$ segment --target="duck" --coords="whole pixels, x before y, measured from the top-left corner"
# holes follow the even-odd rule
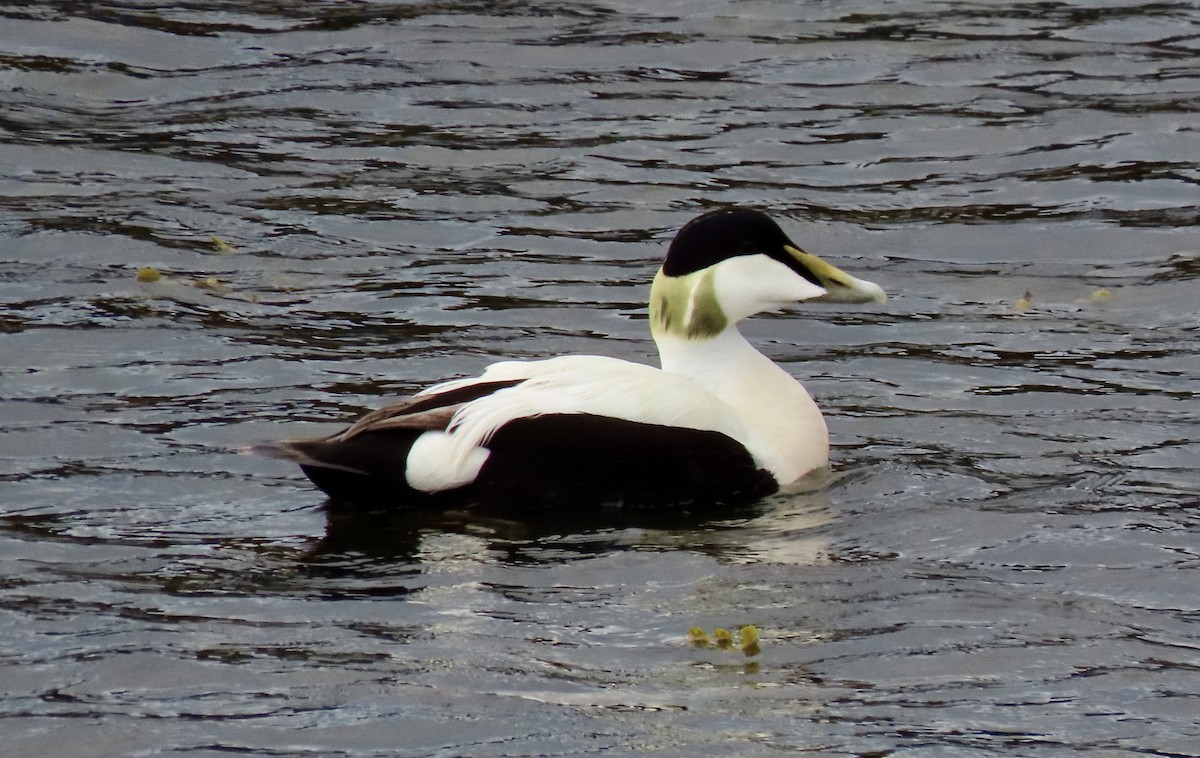
[[[751,504],[829,464],[829,434],[821,410],[803,385],[749,342],[737,327],[747,317],[808,302],[855,303],[885,302],[887,296],[878,284],[854,277],[797,245],[763,210],[735,206],[707,212],[683,225],[673,239],[649,289],[649,326],[659,354],[659,367],[598,355],[567,355],[527,361],[502,361],[488,366],[479,376],[447,380],[372,411],[330,436],[265,443],[254,448],[259,454],[297,463],[310,481],[326,495],[329,509],[482,508],[518,511],[602,507],[695,509]]]

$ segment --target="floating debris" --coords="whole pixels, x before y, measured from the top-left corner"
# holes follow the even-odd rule
[[[210,237],[214,248],[218,253],[225,254],[235,254],[240,252],[235,246],[231,245],[223,240],[215,234],[211,234]]]
[[[716,628],[710,636],[702,627],[691,627],[688,633],[689,642],[696,647],[713,647],[724,650],[732,650],[735,646],[735,635],[726,628]],[[750,657],[758,655],[761,651],[759,631],[755,625],[746,625],[739,629],[736,640],[736,646],[745,656]]]
[[[152,296],[178,300],[186,302],[202,302],[210,297],[215,296],[223,300],[233,300],[256,304],[264,303],[264,296],[258,292],[241,290],[215,276],[168,276],[156,267],[146,266],[138,269],[134,278],[139,284],[152,285],[145,288]],[[301,281],[297,280],[292,283],[291,289],[302,289]],[[207,294],[201,295],[195,291],[200,290]]]
[[[740,639],[740,647],[742,651],[746,656],[751,657],[757,655],[762,651],[759,642],[759,633],[757,629],[754,625],[746,625],[740,629],[739,633]]]
[[[1094,303],[1101,303],[1106,302],[1112,299],[1113,294],[1108,288],[1100,288],[1091,294],[1089,300]]]
[[[162,273],[156,268],[147,266],[141,268],[137,271],[136,278],[137,282],[150,283],[156,282],[162,279]]]

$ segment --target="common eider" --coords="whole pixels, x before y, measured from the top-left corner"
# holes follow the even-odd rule
[[[258,452],[298,463],[310,480],[330,497],[330,507],[391,508],[500,508],[514,510],[600,506],[699,508],[750,503],[828,463],[827,427],[818,406],[799,382],[753,347],[737,330],[740,319],[807,301],[850,303],[881,302],[887,298],[880,286],[849,275],[796,245],[771,218],[757,210],[733,209],[705,213],[686,224],[675,237],[650,289],[649,317],[662,368],[601,356],[581,355],[495,363],[477,377],[447,381],[365,415],[344,430],[327,437],[267,443]]]

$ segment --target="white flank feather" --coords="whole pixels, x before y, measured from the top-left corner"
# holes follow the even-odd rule
[[[518,385],[465,405],[451,422],[451,433],[466,444],[484,445],[496,430],[513,419],[548,414],[591,414],[637,422],[719,431],[743,442],[747,436],[743,425],[731,409],[694,381],[682,376],[669,374],[652,367],[614,359],[597,359],[591,356],[569,356],[540,363],[559,365],[541,366],[533,377]]]
[[[478,447],[469,448],[464,450],[452,434],[431,431],[421,434],[411,447],[406,463],[405,478],[410,487],[420,491],[432,493],[464,486],[474,481],[490,454],[488,450]]]

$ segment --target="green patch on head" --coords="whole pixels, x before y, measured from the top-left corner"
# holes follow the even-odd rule
[[[687,339],[701,339],[714,337],[724,331],[728,324],[728,319],[721,307],[717,296],[713,271],[708,269],[677,277],[669,277],[660,271],[652,284],[650,302],[650,317],[652,333],[656,335],[670,335]]]

